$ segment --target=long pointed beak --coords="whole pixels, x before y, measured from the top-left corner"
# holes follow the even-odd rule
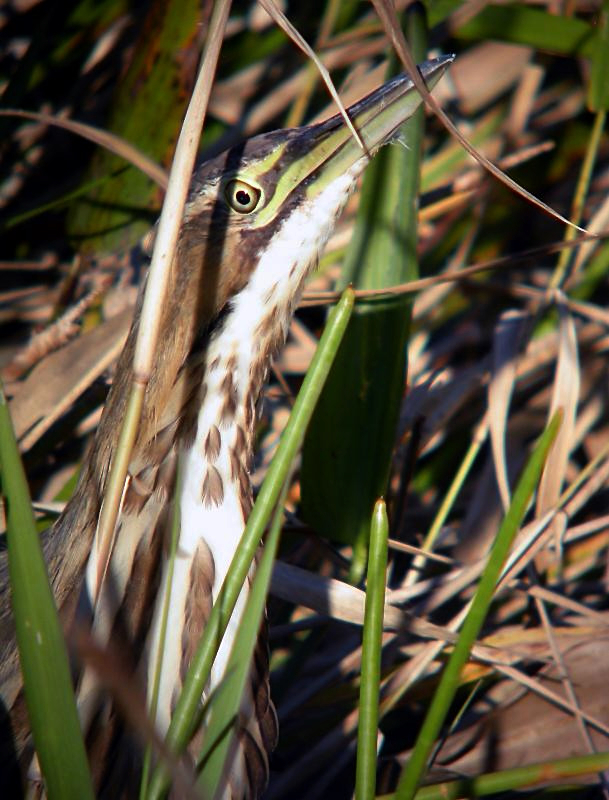
[[[338,115],[310,129],[311,139],[318,139],[319,144],[313,144],[307,157],[303,158],[303,167],[306,162],[310,174],[318,171],[323,174],[323,184],[327,185],[334,178],[350,169],[362,158],[369,160],[381,146],[391,141],[403,123],[410,117],[423,101],[410,76],[401,74],[350,107],[347,112],[365,147],[365,152],[348,128],[342,116]],[[424,62],[417,66],[430,91],[437,84],[454,57],[450,55]]]
[[[290,131],[288,140],[271,157],[266,167],[276,164],[279,168],[279,177],[273,197],[257,215],[255,225],[262,226],[270,222],[288,196],[298,189],[304,190],[311,201],[337,178],[349,171],[354,180],[378,149],[393,138],[402,124],[410,117],[423,101],[409,75],[402,74],[377,89],[346,110],[364,145],[364,150],[339,114],[319,124]],[[455,56],[449,55],[424,62],[417,67],[431,91]]]

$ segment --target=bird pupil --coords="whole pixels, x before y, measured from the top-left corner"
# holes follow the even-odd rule
[[[238,203],[244,206],[248,205],[250,201],[250,197],[248,193],[244,190],[239,190],[236,194],[236,199]]]

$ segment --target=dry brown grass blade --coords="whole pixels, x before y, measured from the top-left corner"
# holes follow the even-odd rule
[[[365,592],[347,583],[310,572],[281,561],[276,561],[272,578],[271,593],[280,598],[297,605],[302,605],[332,619],[362,626],[364,622]],[[454,643],[457,637],[453,631],[425,620],[386,603],[384,613],[384,628],[444,643]],[[512,651],[482,644],[476,644],[473,649],[474,656],[482,661],[492,663],[512,663],[519,658]]]
[[[532,57],[531,48],[509,43],[493,41],[476,43],[460,54],[447,75],[434,89],[434,95],[439,104],[457,101],[464,114],[473,115],[479,112],[515,85]],[[488,64],[488,69],[480,70],[480,63]]]
[[[534,558],[547,543],[553,534],[552,524],[556,516],[555,511],[549,511],[540,518],[534,520],[527,525],[519,532],[503,570],[497,586],[498,592],[506,587],[509,582],[526,569]]]
[[[496,327],[493,344],[493,364],[488,389],[489,426],[493,457],[498,487],[504,511],[508,510],[510,503],[510,490],[505,450],[508,413],[516,376],[516,364],[525,317],[521,312],[511,310],[502,314]]]
[[[565,491],[561,499],[565,504],[565,512],[571,518],[586,505],[589,500],[609,482],[609,442],[604,442],[603,446],[600,451],[580,472],[577,477]]]
[[[534,263],[539,257],[558,252],[566,248],[574,249],[587,242],[609,237],[609,230],[601,235],[586,233],[568,242],[561,240],[550,243],[509,255],[497,257],[484,262],[444,273],[431,277],[374,290],[355,290],[356,299],[367,299],[406,294],[413,294],[440,284],[462,280],[485,271],[508,269],[519,263],[530,261]],[[333,304],[339,300],[341,294],[337,291],[310,291],[303,294],[302,306]],[[534,288],[530,291],[539,291]]]
[[[358,708],[343,717],[339,724],[298,759],[289,770],[285,771],[281,778],[273,783],[269,796],[278,799],[292,794],[297,786],[315,769],[339,748],[343,749],[355,734],[359,720]],[[424,660],[425,665],[422,669],[426,668],[443,649],[444,644],[434,642],[423,647],[421,652],[428,656]],[[383,690],[382,708],[385,713],[400,697],[390,698],[393,679],[389,679]],[[476,645],[473,652],[482,660],[486,662],[495,663],[492,656],[494,648]],[[356,659],[352,653],[350,660],[350,667]],[[400,685],[399,690],[399,697],[402,694]],[[411,661],[406,667],[411,667]],[[505,669],[512,669],[506,665]],[[384,645],[388,643],[385,639]]]
[[[414,386],[407,397],[400,419],[400,430],[402,434],[411,429],[419,418],[424,420],[419,431],[421,452],[424,453],[442,439],[443,432],[450,421],[475,395],[486,382],[486,364],[482,363],[460,373],[447,369],[418,385]]]
[[[229,124],[243,124],[241,130],[244,136],[253,135],[269,125],[272,120],[285,111],[289,104],[297,101],[307,84],[309,73],[309,63],[264,94],[260,99],[255,98],[254,103],[243,121],[244,111],[248,100],[252,99],[252,85],[269,68],[269,64],[262,64],[247,69],[238,76],[216,84],[210,102],[209,111]],[[369,41],[357,42],[327,50],[322,58],[326,70],[347,68],[354,60],[377,55],[386,48],[385,36]],[[343,106],[347,106],[378,87],[386,73],[386,64],[381,64],[378,68],[366,73],[360,85],[348,86],[343,93],[344,98]],[[337,112],[333,105],[313,118],[311,122],[320,121]],[[246,74],[248,81],[242,80]]]
[[[441,644],[435,642],[424,645],[420,652],[402,667],[389,679],[386,692],[388,706],[394,705],[407,689],[415,683],[427,670],[432,663],[438,656],[442,648]],[[528,689],[540,698],[571,714],[577,714],[580,710],[572,704],[569,700],[562,697],[547,686],[516,668],[508,664],[497,661],[492,662],[488,657],[482,659],[487,663],[492,663],[494,669],[521,686]],[[581,712],[582,717],[586,722],[605,734],[609,734],[609,723],[595,714],[588,712]],[[465,613],[465,608],[447,626],[452,630],[457,630],[463,620]],[[484,648],[487,653],[491,652],[491,648]]]
[[[513,580],[527,565],[552,534],[550,525],[557,514],[552,511],[526,525],[517,536],[497,586],[496,593],[504,589],[509,581]],[[428,612],[436,610],[468,588],[479,578],[486,562],[486,555],[471,564],[456,568],[445,574],[440,582],[433,579],[427,589],[432,589],[427,596],[425,607]],[[422,581],[405,589],[398,589],[388,593],[388,600],[393,603],[403,602],[422,592],[420,586],[426,582]],[[457,616],[451,625],[456,624]]]
[[[511,678],[516,682],[529,689],[541,698],[571,714],[576,715],[580,709],[551,689],[542,685],[539,681],[512,667],[498,664],[496,667],[497,671]],[[590,725],[605,735],[609,735],[609,721],[599,718],[598,714],[589,712],[581,711],[582,718]]]
[[[601,243],[600,240],[593,240],[578,249],[575,258],[572,273],[566,284],[567,288],[576,281],[584,266]],[[609,196],[607,196],[590,219],[587,228],[590,233],[598,234],[601,237],[606,234],[609,224]]]
[[[412,544],[396,543],[396,549],[410,550],[440,518],[438,563],[419,570],[412,586],[399,583],[404,556],[392,553],[390,605],[401,601],[421,619],[448,620],[466,604],[480,568],[476,559],[495,532],[502,510],[495,477],[502,474],[504,504],[509,493],[506,467],[484,442],[454,496],[446,492],[482,417],[505,446],[512,481],[519,458],[543,422],[552,398],[552,381],[560,347],[558,325],[519,348],[494,330],[498,316],[507,308],[546,308],[553,299],[545,288],[554,259],[545,256],[571,245],[582,270],[574,269],[569,284],[578,300],[562,298],[575,319],[582,380],[568,478],[597,455],[608,439],[606,376],[609,313],[602,305],[603,258],[596,237],[586,235],[567,245],[562,241],[513,256],[514,250],[546,242],[547,222],[519,200],[491,207],[492,179],[434,124],[427,139],[439,160],[429,159],[430,190],[421,217],[418,251],[431,278],[380,292],[360,292],[360,298],[419,292],[409,366],[409,380],[390,485],[392,500],[405,506],[393,533]],[[561,498],[562,510],[528,527],[486,622],[486,649],[466,668],[466,681],[481,677],[480,704],[493,703],[492,687],[500,682],[525,699],[522,727],[511,728],[512,717],[500,715],[494,744],[502,753],[523,738],[522,759],[545,743],[538,719],[555,728],[547,699],[535,705],[516,672],[504,681],[492,663],[498,648],[514,645],[521,650],[513,666],[551,660],[541,626],[534,628],[535,642],[526,626],[535,597],[545,600],[559,649],[566,631],[580,630],[582,641],[605,638],[604,558],[609,542],[609,528],[603,516],[609,461],[598,461],[568,502]],[[434,95],[438,101],[453,78],[458,85],[453,118],[481,150],[510,175],[525,174],[528,189],[556,206],[568,195],[581,140],[562,142],[561,131],[588,124],[584,111],[566,102],[576,92],[582,105],[582,75],[571,69],[567,79],[552,55],[543,54],[543,87],[537,91],[539,59],[527,48],[513,48],[458,39],[459,58]],[[316,615],[299,606],[289,614],[283,602],[271,603],[271,635],[276,699],[282,724],[277,763],[292,766],[307,780],[310,773],[293,744],[293,732],[315,742],[334,740],[340,751],[328,756],[323,743],[317,753],[325,761],[319,775],[300,787],[329,794],[330,761],[341,796],[348,793],[353,764],[344,736],[358,725],[357,713],[349,717],[360,664],[361,592],[334,613],[334,585],[321,584],[314,590]],[[318,73],[269,22],[259,38],[270,33],[278,51],[263,46],[255,65],[242,48],[237,73],[229,56],[215,107],[222,121],[251,136],[286,116],[288,102],[301,95],[308,74],[319,89]],[[354,26],[320,46],[315,36],[320,21],[307,19],[305,7],[288,12],[336,80],[345,106],[351,88],[359,95],[378,85],[383,77],[368,68],[372,60],[383,70],[378,52],[388,43],[372,6],[353,13]],[[408,735],[415,737],[423,698],[429,698],[447,645],[425,642],[401,632],[384,634],[386,674],[397,674],[391,689],[410,725]],[[50,291],[68,272],[69,242],[55,256],[57,266],[49,276],[28,275],[25,287],[7,275],[2,318],[21,333],[27,324],[46,323],[55,300]],[[52,386],[42,374],[22,394],[29,417],[25,442],[49,425],[76,381],[58,360]],[[341,578],[350,552],[346,546],[320,545],[310,530],[294,523],[285,544],[291,562],[328,577]],[[40,123],[27,123],[16,137],[26,176],[8,209],[16,214],[35,196],[37,171],[28,172],[32,150],[22,148],[32,138],[48,160],[71,136],[40,136]],[[33,488],[40,498],[54,494],[37,460],[39,451],[57,463],[81,445],[82,423],[74,439],[57,447],[56,429],[66,430],[63,419],[37,445],[30,457]],[[281,359],[281,366],[296,374],[306,370],[321,314],[303,314]],[[258,481],[287,414],[284,393],[274,385],[267,394]],[[585,225],[592,234],[607,228],[606,151],[602,151],[587,201]],[[36,234],[44,216],[25,232],[16,226],[7,238],[7,254],[35,259],[56,246]],[[542,586],[531,586],[523,569],[553,550],[553,529],[565,528],[563,573],[549,569]],[[350,236],[353,198],[329,253],[315,279],[315,288],[331,288],[340,253]],[[387,719],[387,746],[379,762],[383,791],[391,791],[389,755],[405,747],[403,731],[396,738]],[[239,36],[257,36],[248,13],[234,11],[230,23],[233,48]],[[594,694],[603,688],[592,674],[583,710],[594,714]],[[551,137],[557,149],[528,170],[521,162],[552,147]],[[86,274],[74,289],[76,303],[94,285]],[[300,520],[298,479],[290,492],[291,509]],[[568,654],[564,659],[575,683],[588,680],[588,675],[570,667]],[[541,680],[559,695],[565,692],[554,676]],[[42,416],[36,418],[34,395],[43,390]],[[48,293],[27,301],[34,281]],[[599,664],[605,653],[591,648],[586,653]],[[82,105],[74,100],[72,115],[83,119]],[[331,302],[335,293],[313,295],[316,301]],[[238,133],[230,128],[221,144],[230,144]],[[24,340],[9,341],[8,358]],[[93,376],[98,352],[84,370]],[[514,359],[507,372],[499,375],[501,362]],[[565,739],[583,751],[581,741],[570,734]],[[481,537],[467,554],[463,550],[476,534]],[[418,654],[425,654],[427,666],[416,669]],[[282,674],[286,656],[295,674]],[[289,392],[299,380],[288,376]],[[48,107],[63,108],[54,96]],[[278,607],[283,624],[274,627]],[[493,371],[493,335],[497,365]],[[336,112],[326,94],[327,110]],[[435,30],[441,47],[443,31]]]
[[[389,548],[413,555],[418,555],[437,563],[451,566],[455,566],[455,560],[449,557],[445,556],[411,545],[389,538],[388,543]]]
[[[580,384],[580,371],[578,354],[577,335],[573,319],[564,302],[562,293],[557,293],[557,305],[560,317],[559,326],[559,346],[558,359],[553,389],[551,406],[548,412],[550,415],[561,408],[563,412],[562,425],[552,446],[542,476],[537,496],[536,510],[538,517],[555,505],[558,501],[565,476],[570,453],[572,448]]]
[[[19,378],[46,356],[64,345],[78,333],[80,329],[77,323],[85,313],[97,300],[106,287],[102,281],[102,285],[91,290],[75,304],[67,309],[62,315],[43,330],[33,335],[29,343],[23,348],[19,350],[13,359],[2,371],[3,379],[11,381]]]
[[[20,385],[11,402],[11,414],[22,452],[27,452],[43,434],[71,405],[110,365],[115,360],[123,346],[133,312],[127,310],[96,327],[45,358]]]
[[[578,541],[583,538],[593,535],[598,532],[605,530],[609,530],[609,515],[602,515],[579,525],[576,525],[569,528],[565,536],[565,542],[570,543]]]
[[[486,169],[506,186],[517,194],[543,210],[552,217],[566,225],[585,233],[585,229],[573,223],[519,185],[476,149],[469,142],[460,132],[430,93],[421,77],[401,29],[395,10],[389,0],[372,0],[385,29],[399,57],[425,102],[435,113],[447,129],[461,144],[467,152]]]
[[[167,291],[171,264],[173,260],[201,133],[231,4],[230,0],[217,0],[213,10],[203,56],[191,98],[177,144],[164,203],[158,225],[142,308],[139,332],[135,347],[131,390],[116,453],[105,489],[105,496],[91,553],[92,561],[91,601],[95,603],[106,573],[114,542],[115,528],[128,470],[129,459],[137,432],[145,391],[151,371],[158,338],[164,298]]]
[[[600,612],[586,606],[581,603],[555,591],[550,590],[542,586],[532,586],[522,583],[514,585],[531,597],[540,599],[562,609],[573,612],[590,622],[604,628],[609,628],[609,619],[605,612]]]
[[[9,117],[14,116],[39,122],[66,130],[104,148],[120,157],[140,170],[164,190],[167,185],[168,175],[164,169],[134,146],[120,137],[112,133],[87,124],[47,114],[26,111],[15,109],[0,109],[0,116]]]
[[[579,511],[585,504],[609,480],[609,460],[605,459],[606,453],[602,453],[587,466],[563,495],[564,509],[557,511],[552,509],[539,518],[526,525],[518,535],[502,574],[498,588],[502,588],[531,563],[532,559],[538,554],[553,535],[552,523],[557,516],[565,517],[567,520]],[[559,528],[563,524],[558,522]]]
[[[365,592],[351,585],[332,578],[327,578],[281,561],[277,561],[273,571],[271,591],[274,595],[297,605],[302,605],[319,613],[340,621],[363,625],[364,617]],[[388,630],[398,630],[404,627],[405,615],[401,610],[386,603],[384,615],[384,627]]]
[[[365,153],[366,148],[350,119],[327,70],[319,58],[297,30],[279,8],[273,0],[259,0],[260,4],[276,23],[315,64],[327,88],[338,108],[340,113],[353,136]]]
[[[539,615],[547,638],[554,662],[565,693],[575,710],[575,717],[579,733],[588,752],[594,753],[595,749],[590,733],[583,718],[579,700],[575,691],[569,668],[558,643],[556,633],[553,626],[545,602],[537,596],[535,603]]]
[[[485,771],[491,737],[496,769],[506,769],[527,763],[541,762],[563,757],[580,750],[574,719],[561,709],[509,682],[503,682],[492,688],[480,706],[473,706],[474,721],[476,717],[485,724],[479,725],[475,722],[464,730],[449,737],[438,755],[438,766],[450,768],[467,775],[475,775]],[[559,647],[567,667],[578,687],[584,709],[591,711],[606,725],[609,721],[609,707],[606,701],[605,678],[599,664],[606,663],[608,643],[606,635],[600,639],[584,636],[572,642],[567,638],[559,638]],[[540,679],[550,686],[556,679],[550,668]],[[599,748],[606,749],[606,741],[600,733],[595,736]]]

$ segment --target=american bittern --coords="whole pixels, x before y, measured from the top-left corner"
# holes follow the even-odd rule
[[[163,310],[161,335],[122,503],[107,577],[94,608],[89,600],[87,573],[108,471],[124,412],[141,302],[138,307],[94,443],[73,498],[45,541],[46,556],[57,603],[66,626],[87,621],[101,646],[116,638],[127,645],[143,677],[151,677],[160,634],[159,611],[169,578],[164,564],[178,459],[180,463],[180,538],[170,585],[169,619],[163,646],[156,723],[162,734],[167,728],[181,682],[238,544],[253,500],[249,471],[252,455],[257,401],[272,357],[282,345],[305,278],[314,265],[355,182],[373,154],[388,142],[421,101],[409,77],[398,77],[350,108],[349,114],[366,147],[363,151],[339,116],[314,126],[260,135],[203,164],[194,175],[172,270],[171,293]],[[258,796],[268,780],[268,756],[278,734],[268,686],[268,655],[263,633],[242,702],[235,747],[226,768],[222,795],[237,798]],[[101,795],[131,795],[131,778],[141,760],[107,722],[115,717],[94,678],[86,669],[78,687],[79,706]],[[4,741],[4,752],[15,753],[26,768],[32,755],[16,648],[4,602],[1,677],[4,704],[11,713],[12,730]],[[212,671],[209,692],[221,681],[248,589],[245,585]],[[423,64],[420,71],[430,87],[439,80],[451,58],[444,57]]]

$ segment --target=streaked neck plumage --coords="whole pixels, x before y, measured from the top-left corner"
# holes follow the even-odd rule
[[[325,191],[323,199],[300,206],[284,219],[270,246],[262,252],[246,286],[229,303],[206,348],[204,378],[194,440],[182,447],[181,531],[178,551],[173,573],[168,634],[176,638],[181,635],[181,619],[192,616],[192,608],[208,608],[210,588],[215,600],[240,539],[251,505],[251,486],[248,472],[251,461],[256,404],[272,357],[284,343],[291,317],[305,276],[314,264],[353,185],[353,175],[349,172],[336,179]],[[184,673],[175,660],[192,654],[182,653],[178,640],[164,646],[158,720],[164,728],[170,718],[175,676]],[[214,665],[212,684],[217,684],[223,674],[232,642],[230,631],[236,629],[245,597],[244,591]],[[204,561],[213,577],[213,586],[200,585],[200,563]],[[160,616],[156,613],[153,652],[158,644]]]

